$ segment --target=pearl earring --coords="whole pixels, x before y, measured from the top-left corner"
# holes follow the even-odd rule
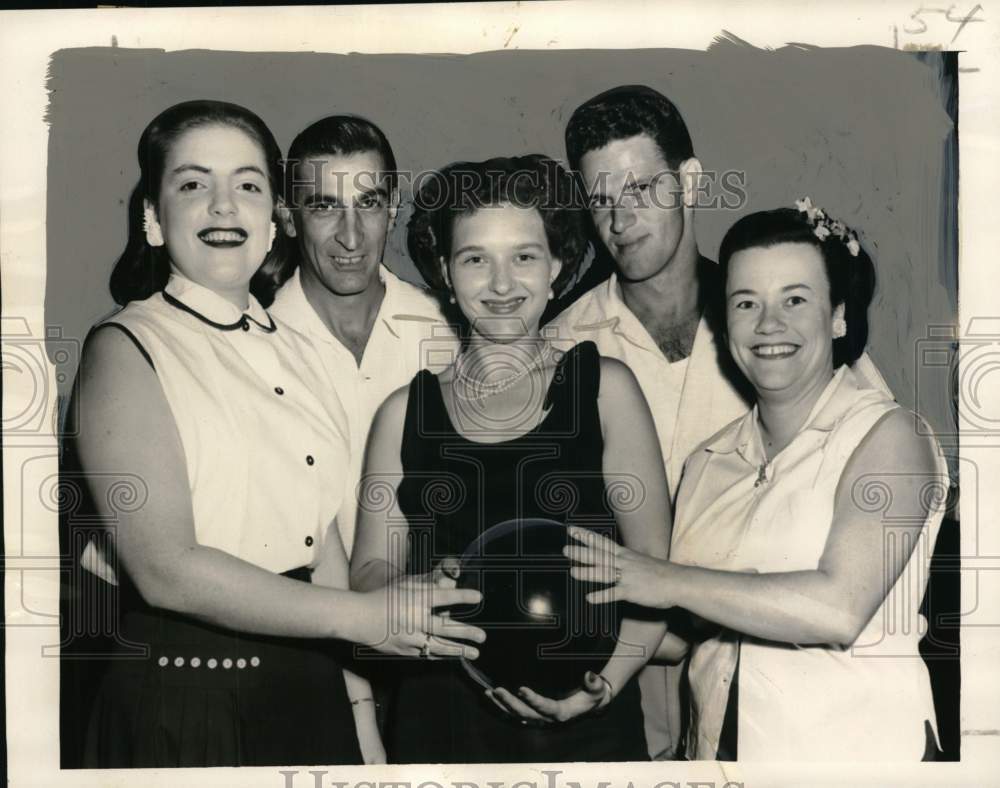
[[[277,232],[277,228],[276,224],[273,220],[270,224],[269,234],[268,251],[272,249],[274,241],[276,237]]]
[[[844,318],[835,318],[832,325],[832,334],[833,338],[842,338],[846,336],[847,330],[847,325]]]
[[[453,294],[449,296],[449,303],[453,305],[457,303],[457,299],[456,298]]]
[[[164,246],[164,240],[161,227],[156,218],[154,209],[150,205],[145,205],[143,213],[143,231],[148,245],[152,247]]]
[[[548,300],[553,300],[555,297],[554,290],[550,287],[549,291],[548,292]]]

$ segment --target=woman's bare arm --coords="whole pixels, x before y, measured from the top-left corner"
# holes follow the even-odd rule
[[[81,463],[101,514],[116,518],[114,544],[120,561],[148,604],[196,617],[207,622],[242,631],[272,635],[339,638],[392,650],[387,644],[394,636],[388,621],[385,595],[360,594],[297,582],[265,570],[218,549],[200,545],[196,539],[187,471],[180,436],[155,373],[123,333],[107,330],[93,333],[82,360],[78,390],[80,421],[78,444]],[[138,476],[146,486],[146,502],[134,512],[111,512],[104,492],[109,479],[122,472]]]
[[[651,413],[633,373],[621,362],[608,358],[601,358],[601,385],[599,401],[604,439],[603,467],[606,483],[609,487],[609,503],[614,511],[623,542],[630,549],[662,559],[668,556],[672,517],[665,470]],[[602,672],[618,690],[660,650],[663,658],[677,660],[687,652],[686,643],[667,632],[665,616],[657,615],[646,619],[626,618],[622,623],[618,648]]]
[[[576,571],[581,578],[614,578],[600,566],[615,565],[623,572],[623,583],[590,596],[596,602],[624,599],[655,607],[681,606],[710,621],[759,638],[801,644],[832,644],[847,646],[854,642],[901,574],[917,542],[933,502],[927,494],[928,485],[939,484],[933,440],[914,433],[910,415],[898,409],[883,417],[855,450],[845,468],[835,494],[833,523],[816,570],[756,574],[715,570],[679,565],[633,554],[579,531],[575,536],[590,547],[570,549],[568,554],[592,567]],[[887,527],[881,512],[857,504],[854,485],[862,479],[877,479],[896,506],[915,514],[910,524]],[[887,536],[892,531],[898,549],[887,549]]]
[[[404,574],[407,563],[407,522],[398,505],[398,488],[403,476],[403,469],[400,455],[409,388],[401,388],[388,397],[376,414],[369,436],[359,494],[358,519],[350,567],[351,587],[357,590],[369,590],[382,587],[395,578]]]

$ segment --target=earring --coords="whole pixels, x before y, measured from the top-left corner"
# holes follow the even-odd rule
[[[548,291],[548,300],[553,300],[555,297],[554,290],[550,287]]]
[[[156,218],[155,212],[151,205],[145,205],[143,213],[143,231],[148,245],[152,247],[164,246],[164,241],[160,225]]]
[[[271,251],[277,232],[277,228],[276,224],[273,220],[270,224],[269,234],[268,251]]]
[[[456,298],[453,294],[449,296],[449,303],[453,305],[457,303],[457,299]]]
[[[834,318],[832,326],[832,334],[833,338],[842,338],[846,336],[847,330],[847,325],[844,318]]]

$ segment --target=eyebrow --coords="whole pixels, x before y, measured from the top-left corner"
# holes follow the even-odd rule
[[[486,251],[485,247],[478,245],[466,245],[453,252],[453,255],[458,255],[469,252],[481,252]],[[544,250],[544,246],[538,242],[531,241],[519,244],[517,244],[514,248],[519,250],[528,249],[533,249]]]
[[[319,203],[326,203],[342,204],[340,197],[335,195],[329,195],[322,193],[315,193],[302,200],[301,207],[307,207]],[[380,187],[360,189],[360,196],[368,196],[376,194],[385,199],[388,199],[389,193],[385,187]]]
[[[191,170],[206,174],[211,174],[212,170],[201,165],[193,164],[182,164],[171,171],[171,175],[176,175],[186,171]],[[241,174],[247,172],[253,172],[263,177],[267,177],[265,173],[258,167],[254,165],[245,165],[234,170],[234,174]]]
[[[359,189],[361,195],[368,196],[376,194],[384,198],[388,198],[389,194],[387,189],[383,186],[380,185],[375,187],[365,187]]]
[[[782,287],[780,292],[786,292],[798,289],[806,289],[812,291],[812,289],[809,285],[802,283],[797,283]],[[743,289],[734,291],[726,298],[731,298],[738,295],[754,295],[758,292],[751,289]]]
[[[598,178],[595,184],[585,184],[587,195],[592,196],[605,196],[610,193],[621,193],[626,186],[653,182],[661,179],[668,175],[678,178],[678,171],[668,166],[662,168],[652,167],[646,167],[634,169],[630,168],[624,171],[625,175],[619,188],[610,189],[598,188],[608,186],[607,179]]]

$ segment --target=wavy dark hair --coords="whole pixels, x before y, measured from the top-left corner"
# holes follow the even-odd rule
[[[655,141],[669,167],[675,170],[684,162],[695,155],[691,139],[683,118],[675,105],[661,93],[645,85],[624,85],[607,90],[583,103],[574,111],[566,127],[565,140],[568,160],[571,168],[578,172],[581,159],[587,152],[605,147],[611,142],[645,134]]]
[[[410,257],[429,286],[440,294],[450,292],[441,261],[450,257],[454,224],[458,217],[471,214],[483,207],[509,204],[514,206],[535,208],[540,214],[551,254],[563,264],[553,286],[557,293],[574,276],[582,261],[588,245],[584,207],[572,177],[558,162],[540,153],[522,156],[494,158],[480,162],[456,162],[430,175],[420,186],[414,198],[414,210],[407,227],[407,246]]]
[[[820,251],[830,289],[830,299],[832,308],[844,303],[847,332],[845,337],[833,339],[833,360],[835,368],[855,362],[865,351],[869,333],[868,310],[873,299],[876,286],[876,274],[872,259],[860,243],[857,256],[851,256],[845,241],[832,234],[821,241],[814,232],[814,226],[805,213],[793,208],[780,208],[772,210],[753,213],[740,219],[727,232],[721,244],[719,258],[722,282],[726,281],[729,264],[733,255],[740,251],[753,248],[766,248],[785,243],[807,244]],[[725,286],[719,289],[719,314],[725,315]]]
[[[195,100],[174,105],[157,115],[141,134],[137,150],[140,178],[130,197],[128,211],[128,243],[112,270],[109,284],[112,297],[120,305],[146,298],[164,289],[171,271],[168,250],[164,247],[151,247],[146,241],[143,225],[144,199],[157,207],[166,162],[172,145],[184,133],[193,129],[216,125],[239,129],[256,142],[263,152],[267,167],[268,180],[276,207],[283,181],[281,151],[266,124],[250,110],[235,104],[212,100]],[[272,271],[282,267],[288,254],[288,241],[275,208],[273,218],[279,228],[273,245],[251,282],[252,291],[255,279],[269,277]]]

